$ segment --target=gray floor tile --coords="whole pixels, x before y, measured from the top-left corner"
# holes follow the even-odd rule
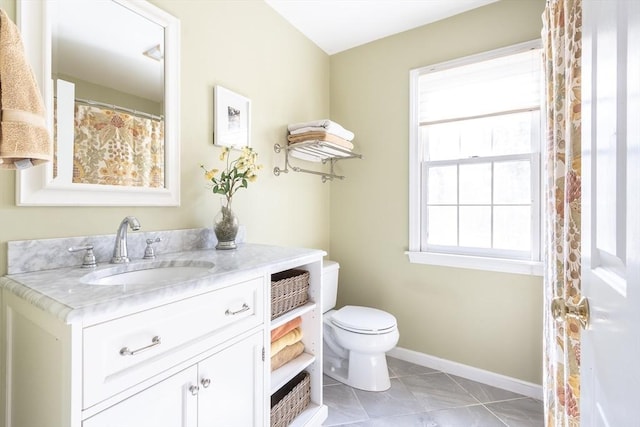
[[[542,427],[544,416],[543,405],[540,401],[480,383],[419,366],[393,358],[388,358],[391,380],[391,388],[384,392],[367,392],[351,388],[324,375],[324,401],[329,409],[329,415],[323,426],[342,427]]]
[[[342,427],[506,427],[501,421],[481,405],[450,409],[391,417],[376,418],[361,422],[345,425]]]
[[[477,404],[479,402],[446,374],[437,372],[439,373],[401,377],[399,379],[418,400],[423,405],[424,411],[429,411],[459,407]]]
[[[432,418],[428,413],[418,413],[420,414],[415,414],[393,417],[388,417],[371,419],[367,421],[344,425],[338,427],[437,427]]]
[[[390,373],[390,377],[396,377],[422,374],[438,372],[436,370],[418,365],[395,358],[387,356],[387,363]]]
[[[324,424],[326,426],[333,426],[367,420],[368,416],[364,409],[358,400],[352,388],[342,384],[337,385],[329,385],[323,387],[323,396],[324,402],[329,408],[329,412],[328,417]]]
[[[340,382],[326,375],[323,375],[323,385],[333,385],[340,384]]]
[[[433,426],[452,427],[505,427],[505,424],[482,405],[471,406],[435,411],[427,413],[431,416],[434,423]]]
[[[542,427],[544,424],[544,412],[542,403],[537,400],[529,398],[518,399],[488,404],[485,406],[510,427]]]
[[[423,408],[413,394],[407,390],[404,384],[395,378],[391,378],[391,386],[389,390],[382,392],[369,392],[355,389],[356,396],[370,418],[374,418],[401,415],[422,412]]]
[[[449,374],[451,378],[482,403],[486,403],[521,398],[525,397],[525,396],[509,391],[460,377]]]

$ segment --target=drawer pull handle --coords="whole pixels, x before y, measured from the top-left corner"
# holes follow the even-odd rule
[[[243,312],[247,311],[251,308],[245,303],[243,303],[242,308],[236,311],[232,311],[228,309],[226,310],[225,315],[229,316],[230,315],[236,315]]]
[[[127,347],[123,347],[120,351],[120,355],[123,356],[132,356],[144,351],[161,344],[161,340],[159,336],[154,336],[152,340],[152,343],[146,346],[133,350],[131,350]]]
[[[204,388],[208,388],[210,386],[211,382],[212,381],[208,378],[202,378],[201,380],[201,384],[203,387]]]

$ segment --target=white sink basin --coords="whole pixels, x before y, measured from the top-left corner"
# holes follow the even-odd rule
[[[211,262],[203,261],[160,261],[160,262],[120,265],[89,273],[80,279],[81,283],[91,285],[151,285],[177,283],[203,277],[210,274],[215,265]]]

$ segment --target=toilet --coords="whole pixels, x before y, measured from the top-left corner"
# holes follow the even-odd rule
[[[391,387],[385,353],[390,350],[397,344],[399,337],[396,318],[389,313],[375,308],[348,305],[335,311],[337,295],[339,264],[333,261],[324,260],[323,265],[322,300],[323,322],[323,371],[327,376],[352,387],[368,391],[384,391]]]

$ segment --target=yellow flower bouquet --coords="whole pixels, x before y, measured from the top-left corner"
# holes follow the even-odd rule
[[[220,155],[220,161],[226,161],[226,166],[223,170],[215,169],[207,169],[203,164],[199,165],[204,171],[205,180],[210,183],[210,187],[213,193],[223,195],[221,211],[214,221],[214,231],[218,240],[217,249],[236,249],[235,239],[239,228],[239,223],[235,214],[231,209],[232,196],[241,188],[247,188],[249,183],[257,180],[257,171],[261,169],[262,165],[257,164],[257,154],[251,147],[244,147],[237,158],[232,161],[229,147],[224,147]]]

